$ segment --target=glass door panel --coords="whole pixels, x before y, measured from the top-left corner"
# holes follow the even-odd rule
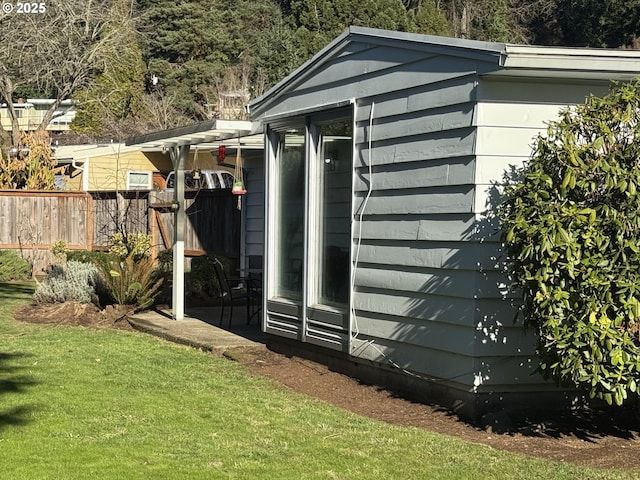
[[[311,224],[314,231],[310,235],[314,244],[309,250],[314,252],[316,276],[315,291],[310,293],[311,302],[343,310],[348,308],[350,292],[351,199],[352,177],[352,122],[350,117],[317,124],[317,149],[315,166],[316,178],[313,182],[312,193]]]
[[[276,222],[275,248],[274,252],[276,257],[275,288],[274,296],[298,302],[302,299],[304,254],[305,202],[305,154],[304,129],[293,129],[278,133],[278,151],[277,155],[275,212]]]

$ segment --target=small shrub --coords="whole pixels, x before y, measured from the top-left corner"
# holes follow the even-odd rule
[[[91,263],[97,265],[108,264],[110,260],[110,254],[107,252],[97,251],[75,250],[71,250],[66,253],[67,261],[74,261],[86,263]]]
[[[63,240],[57,240],[50,248],[50,250],[54,256],[58,259],[62,260],[66,260],[69,251],[67,242]]]
[[[129,233],[125,235],[119,232],[112,235],[109,240],[110,247],[109,250],[111,254],[117,256],[123,260],[130,255],[133,255],[134,261],[136,261],[150,256],[152,249],[151,236],[147,234],[137,233]]]
[[[186,291],[185,295],[190,298],[195,299],[200,299],[204,300],[212,298],[219,298],[221,291],[216,275],[213,262],[216,257],[207,254],[202,256],[196,257],[191,260],[191,269],[188,275],[185,287]]]
[[[173,270],[173,253],[172,249],[167,249],[158,252],[157,258],[158,264],[158,270],[163,273],[171,273]]]
[[[105,288],[103,280],[97,267],[93,264],[74,261],[69,261],[64,265],[53,265],[44,281],[39,283],[34,294],[33,301],[38,304],[61,303],[72,301],[83,303],[93,303],[99,306],[100,302],[99,292],[104,292]]]
[[[75,261],[85,263],[90,263],[95,265],[108,264],[112,256],[108,252],[102,251],[92,251],[76,250],[72,250],[67,253],[67,261]]]
[[[31,279],[32,269],[31,264],[14,251],[10,250],[0,250],[0,281],[4,282],[9,281],[19,281]]]
[[[134,254],[130,253],[124,260],[114,256],[107,265],[99,265],[109,291],[117,304],[134,306],[134,310],[142,310],[152,305],[153,301],[159,290],[163,280],[159,275],[152,259],[147,256],[136,261]]]

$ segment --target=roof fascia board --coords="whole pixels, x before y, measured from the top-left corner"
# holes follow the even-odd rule
[[[343,42],[347,39],[350,33],[350,29],[347,29],[321,50],[295,70],[260,96],[252,100],[247,105],[248,114],[253,117],[254,112],[259,115],[260,111],[265,109],[268,104],[283,91],[291,87],[303,77],[303,71],[307,75],[313,72],[323,63],[321,60],[328,56],[330,52],[337,50],[342,47]]]
[[[91,158],[112,155],[120,155],[138,151],[140,150],[140,146],[127,146],[121,143],[113,143],[104,145],[100,144],[96,145],[81,145],[59,146],[55,148],[54,153],[56,157]]]
[[[557,76],[566,77],[570,74],[592,78],[615,80],[616,79],[630,79],[640,75],[640,52],[631,50],[596,49],[590,48],[564,48],[533,46],[508,45],[504,62],[505,73],[518,70],[544,72],[551,77]]]
[[[302,109],[300,110],[284,112],[272,115],[262,117],[261,120],[265,123],[275,122],[294,117],[299,117],[322,110],[335,109],[345,107],[354,103],[354,98],[349,100],[330,103],[320,104]]]

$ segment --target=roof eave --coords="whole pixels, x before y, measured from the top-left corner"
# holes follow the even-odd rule
[[[345,43],[356,40],[367,40],[381,44],[403,42],[416,48],[423,48],[427,46],[431,49],[446,51],[457,51],[462,56],[472,57],[495,62],[499,66],[506,44],[436,36],[376,29],[364,27],[351,26],[311,58],[262,95],[250,101],[247,106],[247,111],[255,121],[269,105],[278,98],[280,94],[293,86],[321,66],[332,53],[342,48]]]
[[[507,45],[503,62],[503,70],[495,73],[499,75],[526,75],[565,78],[604,80],[630,80],[640,76],[640,55],[638,51],[603,49],[581,48],[564,48],[512,45]]]

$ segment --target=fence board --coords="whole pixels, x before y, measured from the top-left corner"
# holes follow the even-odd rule
[[[170,246],[173,240],[173,212],[167,206],[171,205],[172,193],[138,191],[118,192],[14,191],[0,191],[0,249],[13,249],[32,252],[49,250],[57,240],[65,241],[70,249],[83,249],[92,250],[108,248],[110,235],[123,229],[127,232],[152,234],[157,249],[165,249],[165,242]],[[239,257],[240,245],[241,213],[236,209],[237,198],[228,190],[187,192],[185,202],[187,217],[185,228],[185,251],[195,254],[210,252],[236,259]]]

